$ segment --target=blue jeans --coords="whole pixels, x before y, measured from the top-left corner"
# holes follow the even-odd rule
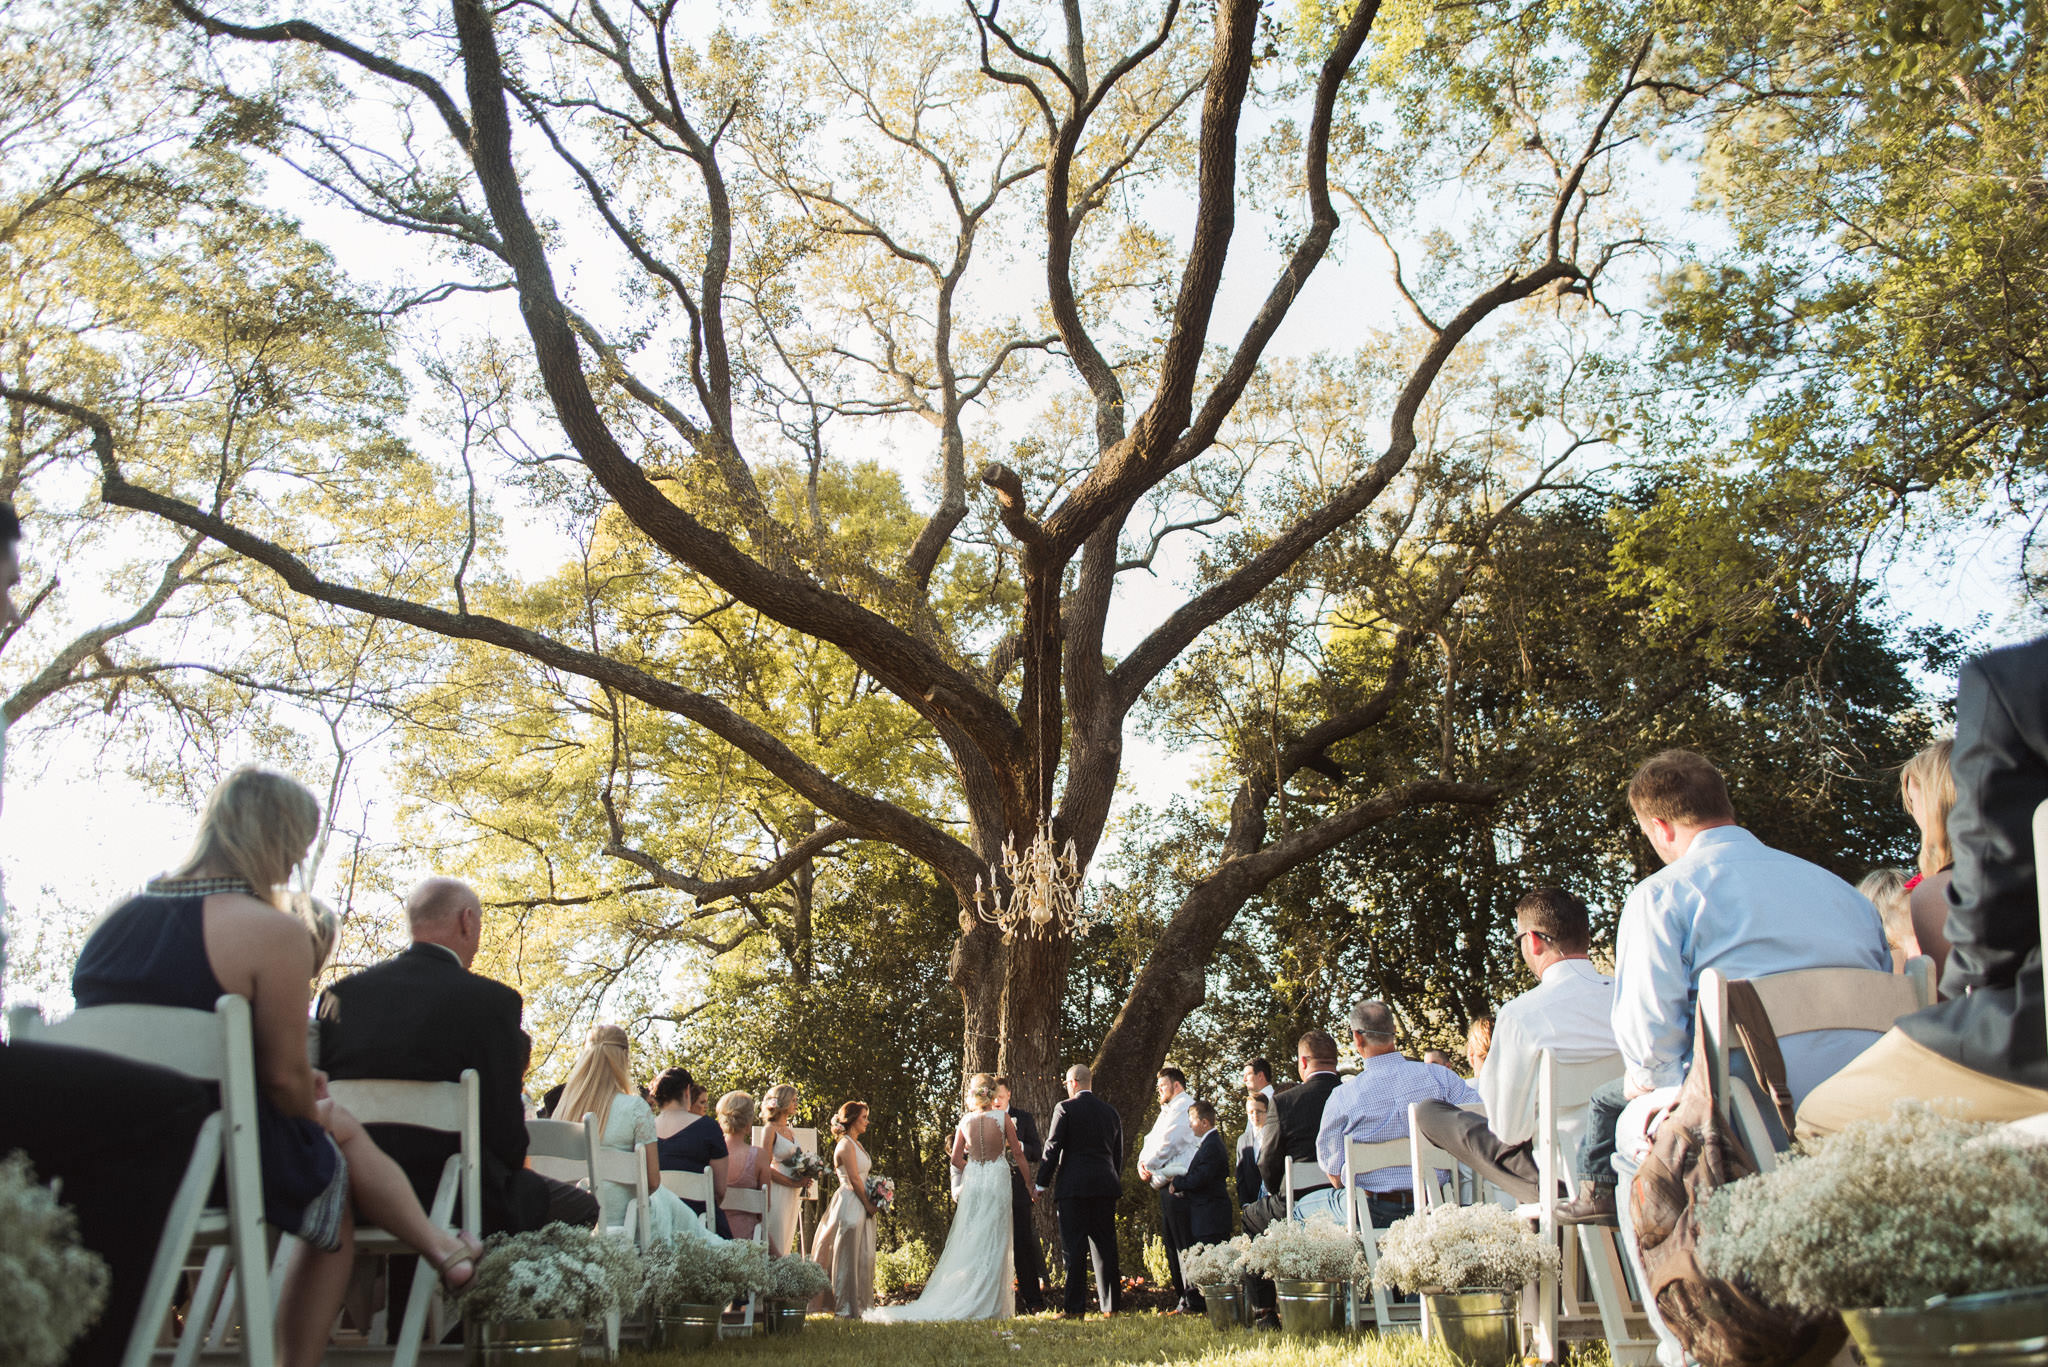
[[[1623,1079],[1616,1079],[1597,1088],[1590,1097],[1585,1131],[1580,1145],[1576,1170],[1583,1179],[1611,1189],[1617,1185],[1613,1161],[1616,1150],[1616,1132],[1619,1119],[1627,1104]]]
[[[1331,1187],[1296,1198],[1293,1220],[1303,1222],[1318,1215],[1325,1216],[1341,1226],[1344,1222],[1343,1196],[1340,1189]],[[1412,1204],[1397,1203],[1383,1199],[1378,1193],[1365,1192],[1368,1219],[1374,1228],[1387,1228],[1397,1220],[1414,1213]]]

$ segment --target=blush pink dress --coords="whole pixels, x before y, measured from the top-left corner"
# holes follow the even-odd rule
[[[761,1150],[759,1146],[739,1141],[728,1136],[727,1189],[761,1189],[765,1180],[760,1170]],[[754,1213],[726,1210],[726,1214],[732,1238],[737,1241],[751,1241],[762,1217]]]

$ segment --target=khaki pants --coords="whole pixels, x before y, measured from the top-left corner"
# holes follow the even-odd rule
[[[1947,1103],[1963,1121],[2006,1122],[2048,1112],[2048,1092],[1979,1073],[1931,1051],[1895,1028],[1834,1076],[1814,1088],[1797,1111],[1797,1138],[1808,1141],[1834,1133],[1853,1121],[1889,1116],[1894,1101],[1909,1100]]]

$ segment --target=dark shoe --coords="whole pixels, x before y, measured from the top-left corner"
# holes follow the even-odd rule
[[[1277,1314],[1262,1313],[1255,1318],[1251,1327],[1256,1330],[1279,1331],[1281,1327]]]
[[[1083,1320],[1084,1316],[1082,1312],[1076,1311],[1063,1311],[1060,1316],[1064,1320],[1079,1321]]]
[[[1618,1225],[1617,1214],[1616,1187],[1609,1185],[1597,1185],[1589,1181],[1581,1181],[1579,1195],[1571,1201],[1560,1203],[1555,1210],[1555,1218],[1562,1225],[1598,1225],[1612,1227]]]

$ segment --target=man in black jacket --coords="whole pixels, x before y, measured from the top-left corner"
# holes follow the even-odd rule
[[[2005,1121],[2048,1112],[2048,1034],[2044,1034],[2044,982],[2033,824],[2035,811],[2048,797],[2048,637],[1988,653],[1968,663],[1960,674],[1952,768],[1957,797],[1947,825],[1955,863],[1947,894],[1950,953],[1940,986],[1948,1000],[1908,1016],[1843,1069],[1814,1088],[1799,1108],[1798,1131],[1801,1139],[1829,1134],[1856,1119],[1885,1116],[1900,1097],[1942,1102],[1966,1120]]]
[[[597,1202],[588,1193],[525,1169],[527,1138],[521,1090],[531,1044],[521,1025],[523,999],[510,987],[468,971],[480,942],[482,906],[474,890],[452,878],[432,878],[421,884],[405,902],[414,945],[399,956],[335,982],[319,998],[318,1064],[331,1078],[457,1081],[465,1068],[479,1074],[482,1199],[485,1232],[532,1230],[554,1220],[590,1226],[596,1224]],[[431,1201],[446,1159],[458,1146],[452,1135],[405,1126],[370,1126],[375,1141],[408,1174],[423,1204]]]
[[[1213,1103],[1198,1099],[1190,1109],[1190,1123],[1198,1142],[1187,1172],[1170,1180],[1170,1195],[1182,1208],[1180,1223],[1187,1233],[1189,1246],[1220,1243],[1230,1239],[1233,1220],[1227,1185],[1229,1173],[1229,1153],[1217,1125],[1217,1114]],[[1199,1314],[1207,1308],[1198,1288],[1188,1287],[1189,1308]]]
[[[1092,1092],[1092,1070],[1077,1063],[1066,1074],[1067,1099],[1054,1107],[1036,1181],[1040,1194],[1053,1188],[1066,1268],[1064,1316],[1080,1319],[1085,1301],[1085,1261],[1092,1253],[1099,1307],[1104,1315],[1114,1314],[1122,1300],[1114,1214],[1121,1194],[1124,1145],[1120,1115]]]
[[[1301,1195],[1328,1190],[1329,1182],[1317,1163],[1316,1142],[1325,1105],[1341,1080],[1336,1072],[1337,1044],[1328,1031],[1313,1029],[1299,1037],[1296,1065],[1303,1083],[1274,1097],[1272,1107],[1277,1114],[1278,1134],[1260,1158],[1261,1179],[1268,1196],[1243,1208],[1244,1231],[1257,1236],[1275,1221],[1287,1218],[1289,1195],[1286,1186],[1286,1160],[1296,1160],[1295,1193]],[[1255,1328],[1278,1329],[1276,1290],[1269,1279],[1251,1278],[1251,1302],[1259,1312]]]
[[[1045,1310],[1043,1259],[1032,1218],[1034,1207],[1027,1173],[1013,1167],[1013,1264],[1017,1285],[1017,1307],[1020,1314],[1033,1314]],[[1042,1152],[1042,1143],[1035,1119],[1031,1113],[1014,1105],[1008,1079],[1000,1076],[996,1081],[997,1105],[1014,1123],[1020,1146],[1026,1155]]]

